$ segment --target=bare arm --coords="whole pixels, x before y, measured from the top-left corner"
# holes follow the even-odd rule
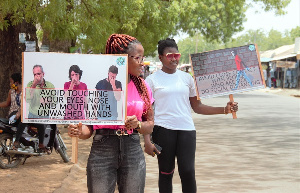
[[[110,82],[110,83],[112,86],[114,93],[115,98],[118,102],[121,98],[121,91],[120,93],[121,89],[122,88],[117,88],[115,84],[115,79],[111,79]]]
[[[238,103],[236,103],[228,102],[226,106],[224,107],[214,107],[202,104],[200,100],[199,99],[198,101],[196,96],[194,97],[190,97],[190,102],[191,106],[195,113],[200,114],[208,115],[221,114],[225,114],[232,113],[232,111],[235,111],[235,113],[238,109]]]
[[[71,137],[79,137],[81,139],[87,139],[91,137],[93,133],[93,129],[91,125],[82,125],[82,123],[80,123],[76,125],[72,124],[69,124],[68,129],[68,135]]]
[[[151,106],[148,110],[144,117],[143,116],[143,121],[141,123],[141,129],[139,129],[139,132],[142,134],[151,134],[153,132],[154,122],[154,112],[152,106],[151,104]]]
[[[154,124],[154,116],[153,111],[151,106],[150,108],[147,112],[145,116],[143,117],[143,121],[141,123],[141,128],[139,129],[138,130],[139,133],[144,134],[151,134],[153,130]],[[126,129],[133,129],[137,128],[139,124],[138,122],[139,122],[136,116],[135,115],[133,116],[128,116],[126,120],[125,121],[125,125]]]
[[[72,79],[70,84],[68,89],[67,87],[66,89],[66,87],[64,84],[65,89],[64,87],[65,93],[65,95],[64,95],[66,98],[71,96],[70,92],[69,91],[73,90],[73,89],[75,85],[76,80]],[[65,85],[67,83],[66,81]]]
[[[117,89],[113,89],[114,95],[116,100],[119,101],[121,98],[121,91],[120,93],[121,89],[122,88],[115,88]]]

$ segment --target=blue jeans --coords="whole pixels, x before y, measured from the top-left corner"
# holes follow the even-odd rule
[[[102,135],[96,134],[94,137],[87,165],[87,184],[89,193],[99,192],[104,193],[114,193],[117,182],[120,193],[144,193],[146,170],[146,166],[144,154],[140,144],[140,139],[138,134],[117,137],[117,135]]]

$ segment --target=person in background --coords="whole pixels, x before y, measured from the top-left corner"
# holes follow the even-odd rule
[[[185,72],[188,73],[189,73],[189,67],[187,67],[189,66],[185,67]]]
[[[108,193],[114,193],[116,184],[120,193],[143,193],[145,185],[146,165],[143,151],[140,144],[140,138],[138,133],[145,134],[151,134],[153,129],[153,115],[152,104],[154,100],[150,89],[143,79],[138,76],[141,75],[144,58],[144,49],[141,43],[134,37],[124,34],[113,34],[107,39],[106,50],[106,54],[128,54],[128,75],[127,112],[127,117],[125,120],[125,125],[83,125],[80,123],[77,125],[69,124],[68,131],[69,136],[84,139],[90,138],[95,130],[95,134],[87,165],[87,184],[89,193],[97,192]]]
[[[208,115],[217,114],[226,114],[237,111],[238,108],[237,103],[228,102],[224,107],[215,107],[204,105],[197,98],[196,90],[193,78],[190,74],[177,69],[179,61],[181,55],[178,50],[178,47],[174,39],[167,38],[158,42],[158,50],[159,58],[162,63],[162,69],[147,77],[146,81],[149,85],[152,91],[155,100],[154,105],[154,127],[152,135],[153,142],[162,148],[161,153],[151,142],[150,135],[144,135],[145,141],[145,152],[150,155],[154,156],[153,152],[158,153],[159,177],[159,193],[172,193],[172,180],[175,167],[175,158],[177,158],[178,169],[181,180],[182,188],[182,193],[195,193],[197,189],[195,177],[195,162],[196,140],[196,132],[191,113],[191,107],[195,113]]]
[[[9,107],[9,110],[7,118],[9,119],[9,123],[12,124],[17,124],[20,122],[21,116],[21,107],[22,87],[22,78],[20,73],[15,73],[11,75],[10,80],[10,85],[11,89],[9,90],[8,95],[6,101],[4,101],[0,103],[0,107],[4,108],[5,107]]]
[[[143,78],[146,79],[150,74],[150,66],[148,65],[144,67],[144,74]]]
[[[285,88],[292,88],[292,72],[289,67],[288,69],[287,67],[286,73],[285,84]],[[276,80],[274,75],[271,80],[272,80],[272,84],[275,89],[276,87]],[[274,72],[273,74],[275,74]]]
[[[266,86],[267,86],[267,70],[265,68],[263,71],[263,74]]]
[[[10,80],[10,85],[11,89],[9,90],[8,95],[6,101],[4,101],[0,103],[0,107],[10,107],[9,110],[7,118],[9,119],[9,124],[17,125],[20,123],[21,119],[21,108],[22,88],[22,78],[20,73],[15,73],[11,75]],[[14,140],[13,149],[15,149],[18,147],[19,143],[15,141]]]
[[[46,119],[49,117],[47,116],[40,116],[38,113],[41,104],[46,103],[46,101],[42,100],[43,96],[45,99],[48,95],[42,95],[41,93],[43,89],[51,89],[55,88],[53,84],[50,82],[45,80],[44,77],[45,74],[42,66],[37,64],[33,66],[33,73],[34,79],[27,84],[26,89],[26,102],[29,103],[29,113],[27,118],[30,119]],[[21,123],[18,125],[18,129],[16,135],[16,140],[18,143],[20,139],[24,130],[27,125],[37,128],[39,140],[39,151],[42,153],[50,153],[49,149],[44,145],[44,141],[46,125],[45,124],[31,123]],[[54,124],[49,125],[51,126],[52,130],[56,130],[56,125]]]

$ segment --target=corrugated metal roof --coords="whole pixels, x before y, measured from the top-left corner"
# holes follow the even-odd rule
[[[268,62],[272,61],[272,58],[262,58],[261,56],[260,61],[263,62]]]
[[[285,45],[280,47],[273,50],[269,50],[261,53],[260,55],[261,61],[264,60],[266,62],[277,60],[281,60],[287,58],[293,57],[296,56],[296,53],[294,53],[295,44],[290,44],[292,45]],[[270,59],[269,61],[267,60]]]
[[[286,59],[293,57],[294,57],[298,54],[288,54],[284,55],[273,58],[272,59],[271,61],[281,60]]]
[[[260,52],[260,57],[263,58],[271,58],[275,55],[274,50],[266,50],[268,51],[264,51]]]

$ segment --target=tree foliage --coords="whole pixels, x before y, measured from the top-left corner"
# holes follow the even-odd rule
[[[136,37],[142,42],[145,49],[145,54],[152,54],[156,47],[158,40],[171,36],[175,36],[179,29],[189,34],[201,33],[207,39],[213,41],[227,41],[234,33],[242,30],[242,24],[245,19],[245,12],[249,5],[243,0],[172,0],[168,1],[162,0],[29,0],[0,0],[0,30],[6,30],[9,25],[16,25],[24,20],[36,24],[40,24],[43,30],[46,31],[50,39],[73,40],[77,40],[78,44],[87,50],[92,49],[95,53],[104,52],[105,43],[109,35],[113,33],[125,33]],[[283,14],[283,9],[291,0],[252,0],[251,3],[261,2],[266,11],[271,10],[275,10],[277,14]]]
[[[298,37],[300,37],[300,26],[297,26],[297,27],[291,30],[290,34],[290,38],[293,40]]]
[[[281,46],[295,43],[295,38],[300,37],[300,28],[299,26],[283,33],[273,29],[266,33],[260,29],[256,30],[249,30],[245,33],[235,38],[230,39],[228,42],[224,43],[207,41],[205,37],[201,34],[197,34],[192,37],[188,37],[179,41],[178,44],[179,50],[182,55],[181,59],[181,63],[189,63],[189,55],[193,53],[205,52],[206,51],[221,49],[233,47],[237,47],[249,44],[257,44],[259,51],[263,51],[275,49]]]
[[[106,41],[110,34],[115,33],[125,33],[136,37],[143,45],[145,49],[145,55],[154,55],[157,46],[157,42],[161,39],[174,36],[180,31],[187,33],[190,35],[198,34],[205,39],[210,41],[211,43],[198,39],[199,50],[211,49],[215,42],[227,42],[234,33],[242,30],[242,24],[245,20],[245,10],[253,3],[261,3],[265,10],[274,10],[278,14],[283,14],[283,10],[291,0],[284,0],[195,0],[0,0],[0,86],[0,99],[6,98],[9,82],[8,76],[14,72],[20,72],[22,59],[21,54],[25,49],[25,45],[20,43],[18,37],[20,33],[26,33],[26,40],[37,41],[37,36],[43,39],[42,43],[50,46],[50,51],[68,51],[68,47],[77,45],[83,48],[83,52],[91,50],[95,53],[105,52],[104,51]],[[0,116],[4,115],[0,109]]]

